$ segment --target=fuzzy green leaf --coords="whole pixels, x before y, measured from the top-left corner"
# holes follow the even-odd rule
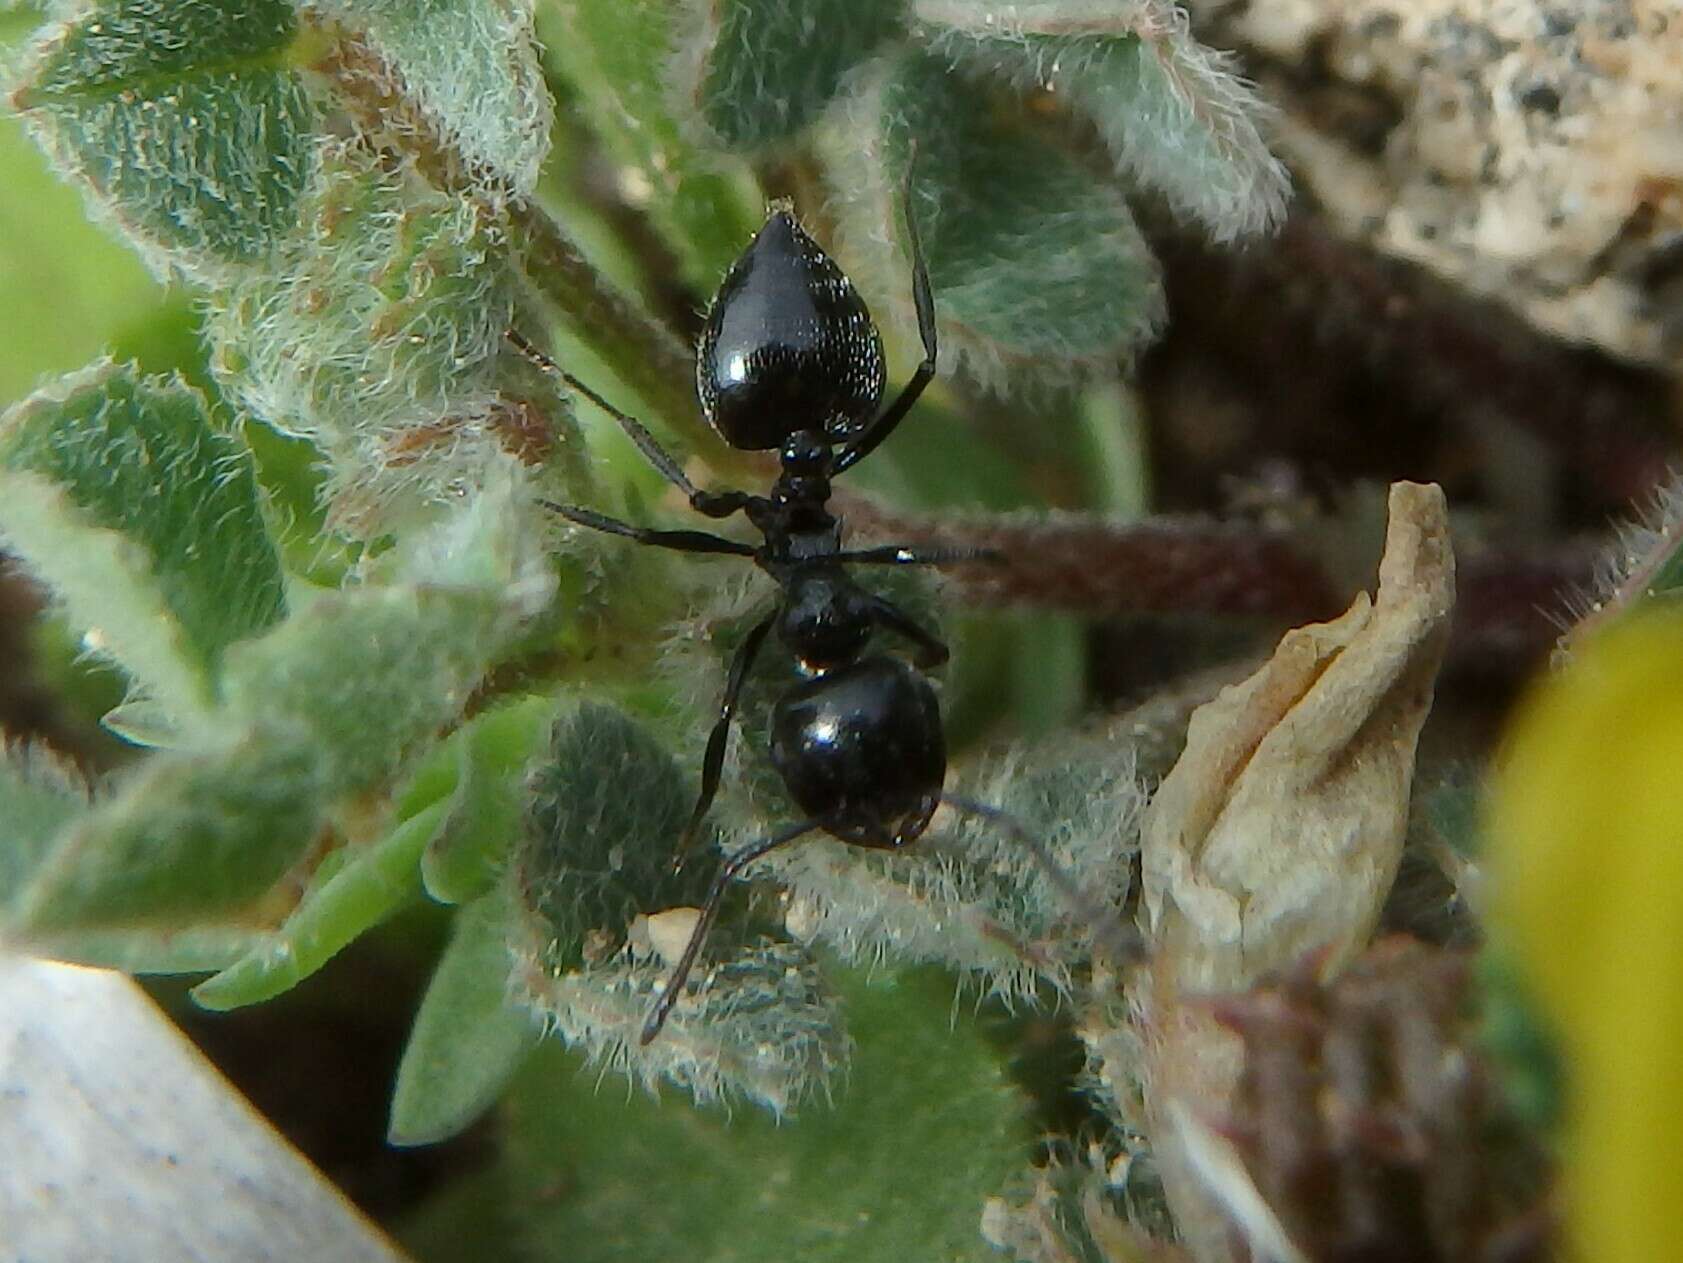
[[[253,262],[290,226],[310,169],[314,114],[287,59],[298,28],[292,5],[280,0],[108,0],[88,7],[49,34],[13,89],[12,98],[58,165],[85,185],[99,210],[139,243],[160,273],[173,265],[200,276],[227,274],[229,265]]]
[[[5,908],[46,856],[56,835],[88,807],[88,792],[78,776],[46,754],[23,748],[0,748],[0,840],[0,910]]]
[[[700,1110],[679,1103],[595,1090],[591,1079],[569,1071],[569,1060],[552,1051],[533,1058],[509,1091],[502,1165],[506,1195],[520,1208],[518,1246],[524,1257],[584,1263],[631,1258],[729,1258],[738,1263],[868,1259],[993,1260],[978,1231],[982,1205],[1021,1160],[1026,1144],[1021,1101],[970,1020],[952,1020],[950,981],[921,978],[865,980],[852,974],[844,990],[858,1038],[857,1058],[833,1108],[813,1108],[794,1126],[778,1126],[769,1118]]]
[[[682,141],[669,87],[672,77],[673,7],[668,0],[617,0],[612,4],[587,0],[561,0],[557,5],[565,29],[548,42],[548,53],[580,91],[579,107],[615,158],[635,173],[651,219],[679,261],[682,279],[699,294],[709,293],[758,225],[758,209],[740,183],[721,174]]]
[[[476,176],[490,177],[520,197],[532,193],[548,143],[554,107],[542,77],[532,39],[532,0],[328,0],[317,9],[363,32],[398,75],[406,95],[421,105]]]
[[[1099,9],[1062,0],[1029,0],[1001,12],[996,5],[962,0],[924,0],[916,6],[919,17],[930,23],[931,49],[958,64],[1014,82],[1021,90],[1045,92],[1094,124],[1124,174],[1163,195],[1175,211],[1200,220],[1217,240],[1226,241],[1273,227],[1282,217],[1289,185],[1284,166],[1269,153],[1258,124],[1269,112],[1226,55],[1204,47],[1190,35],[1184,13],[1166,0],[1133,0]]]
[[[917,145],[914,200],[941,327],[943,352],[963,360],[968,371],[998,386],[1032,364],[1107,366],[1154,333],[1164,314],[1157,266],[1118,190],[1094,180],[1056,131],[1033,120],[977,83],[956,76],[942,59],[910,52],[895,61],[878,91],[865,99],[863,124],[876,134],[882,169],[844,175],[851,185],[896,206],[912,144]],[[899,222],[880,200],[868,216],[874,223]],[[905,274],[879,257],[874,264],[882,274]]]
[[[475,594],[494,601],[500,622],[510,625],[545,611],[558,586],[543,529],[551,516],[535,501],[525,468],[516,457],[498,451],[486,453],[483,461],[465,462],[449,499],[421,518],[420,528],[407,531],[390,550],[365,561],[359,570],[366,582],[419,589],[444,588],[466,601]]]
[[[741,918],[731,915],[709,938],[707,967],[692,976],[692,993],[677,1005],[659,1039],[642,1046],[637,1037],[670,967],[649,955],[652,938],[632,939],[640,915],[700,906],[716,868],[705,836],[679,872],[672,872],[673,846],[690,811],[692,789],[670,755],[638,724],[610,707],[586,703],[564,713],[554,726],[549,750],[529,776],[530,806],[509,873],[517,924],[513,939],[517,998],[562,1039],[653,1087],[661,1078],[677,1083],[702,1100],[741,1096],[782,1114],[831,1079],[846,1061],[847,1041],[833,995],[803,948],[767,940],[745,944]]]
[[[525,829],[516,851],[512,872],[522,910],[541,927],[550,945],[548,965],[570,969],[581,962],[586,936],[596,931],[619,943],[636,915],[673,907],[698,906],[705,895],[712,866],[693,862],[672,873],[673,848],[690,813],[692,791],[670,754],[642,727],[613,707],[585,703],[562,715],[554,725],[547,753],[531,775]]]
[[[334,802],[378,787],[465,705],[471,686],[501,647],[509,620],[493,596],[473,591],[394,588],[322,596],[265,636],[229,652],[219,724],[244,734],[230,744],[208,752],[159,756],[62,839],[19,901],[19,929],[37,940],[71,931],[147,924],[204,922],[245,914],[298,862]],[[389,871],[378,866],[352,881],[343,906],[328,905],[323,942],[381,897]],[[418,828],[404,871],[412,874],[432,830]]]
[[[133,974],[168,974],[199,973],[227,968],[265,939],[266,932],[262,926],[233,923],[178,927],[171,925],[142,926],[64,931],[33,939],[31,948],[58,961]]]
[[[849,74],[902,29],[905,0],[813,0],[793,6],[784,0],[724,0],[695,7],[702,13],[699,39],[702,49],[694,95],[701,117],[724,148],[748,152],[788,143],[823,111]]]
[[[798,945],[764,938],[743,945],[739,926],[734,937],[717,933],[710,936],[705,969],[698,971],[656,1040],[643,1045],[639,1034],[670,974],[670,964],[637,945],[614,951],[610,940],[593,939],[591,960],[572,971],[549,966],[550,945],[534,933],[540,926],[522,923],[515,944],[515,997],[564,1042],[654,1092],[663,1080],[685,1089],[700,1103],[746,1099],[781,1117],[818,1092],[828,1093],[847,1065],[850,1046],[838,1000],[810,953]]]
[[[296,741],[310,752],[318,792],[330,798],[371,789],[395,772],[407,756],[462,710],[472,685],[497,654],[508,628],[502,609],[492,596],[472,591],[391,588],[341,594],[318,599],[261,640],[250,642],[229,655],[225,688],[228,711],[248,717],[262,732],[275,734],[275,742]]]
[[[497,399],[492,374],[512,312],[513,279],[500,212],[488,202],[440,193],[406,169],[393,169],[365,147],[346,145],[324,149],[321,177],[298,212],[305,230],[288,240],[272,268],[235,283],[207,326],[219,380],[270,425],[312,440],[328,458],[333,485],[370,484],[390,497],[423,502],[415,486],[459,478],[494,441],[486,429]]]
[[[402,822],[371,847],[349,856],[317,882],[279,930],[230,966],[194,989],[192,998],[207,1009],[226,1010],[270,999],[288,990],[327,964],[338,952],[420,893],[416,870],[422,850],[435,835],[447,808],[439,803]]]
[[[397,1072],[388,1139],[394,1146],[438,1143],[465,1128],[490,1107],[538,1041],[541,1030],[532,1015],[507,1001],[511,964],[508,936],[510,908],[500,891],[474,901],[457,914],[453,936],[429,984]]]
[[[133,370],[102,363],[18,404],[0,423],[0,533],[59,597],[89,646],[111,656],[176,719],[191,718],[210,704],[223,651],[230,645],[265,630],[282,616],[284,603],[280,566],[263,521],[249,459],[239,442],[213,429],[203,397],[180,383],[141,378]]]
[[[17,929],[29,939],[49,941],[67,932],[206,920],[253,906],[298,861],[316,825],[320,800],[309,747],[254,736],[213,754],[158,756],[113,797],[94,808],[61,838],[17,901]]]

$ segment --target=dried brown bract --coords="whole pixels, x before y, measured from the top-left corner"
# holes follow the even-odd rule
[[[1142,922],[1154,955],[1128,989],[1144,1066],[1144,1120],[1180,1228],[1199,1259],[1231,1259],[1226,1213],[1211,1198],[1189,1143],[1189,1120],[1227,1109],[1243,1073],[1243,1045],[1210,1015],[1208,997],[1245,992],[1265,976],[1313,954],[1328,975],[1365,948],[1397,870],[1406,829],[1417,739],[1429,707],[1453,605],[1454,569],[1444,497],[1438,487],[1401,483],[1391,488],[1389,529],[1375,598],[1360,595],[1341,618],[1289,632],[1268,664],[1194,713],[1185,751],[1147,809],[1142,838]]]
[[[1454,571],[1444,499],[1438,487],[1400,483],[1391,491],[1389,531],[1376,600],[1361,594],[1340,619],[1288,632],[1269,664],[1193,714],[1185,752],[1158,791],[1145,816],[1142,856],[1146,928],[1156,947],[1159,977],[1167,969],[1180,989],[1204,992],[1236,990],[1314,950],[1329,949],[1329,966],[1365,944],[1396,870],[1406,827],[1417,737],[1427,714],[1453,602]]]

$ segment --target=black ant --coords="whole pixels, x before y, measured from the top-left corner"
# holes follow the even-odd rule
[[[880,408],[886,373],[880,335],[851,281],[785,209],[777,208],[726,275],[709,309],[697,349],[697,389],[704,416],[725,441],[740,450],[780,449],[781,471],[768,496],[699,490],[646,429],[511,331],[510,340],[528,357],[613,417],[645,456],[704,515],[718,520],[742,511],[764,538],[759,548],[698,530],[650,530],[575,506],[544,502],[551,511],[581,526],[672,550],[749,557],[780,586],[779,606],[753,626],[735,653],[704,759],[700,795],[677,848],[680,862],[715,799],[738,697],[756,656],[773,627],[808,677],[775,701],[770,718],[770,758],[804,819],[726,856],[707,894],[699,920],[640,1034],[642,1045],[655,1039],[682,990],[731,882],[749,863],[819,829],[855,846],[897,851],[920,838],[941,802],[1003,823],[1033,850],[1067,899],[1084,912],[1091,906],[1038,844],[997,810],[943,794],[947,749],[938,701],[923,673],[948,661],[948,647],[899,608],[853,581],[848,565],[935,565],[990,557],[978,550],[920,550],[905,545],[843,550],[840,520],[827,509],[833,477],[856,465],[890,436],[934,376],[937,354],[934,305],[908,189],[906,224],[913,265],[913,296],[925,358],[891,404]],[[895,632],[914,645],[914,662],[866,649],[877,629]]]

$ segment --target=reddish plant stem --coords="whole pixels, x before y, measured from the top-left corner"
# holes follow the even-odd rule
[[[994,549],[1000,560],[945,567],[956,599],[980,607],[1030,607],[1078,613],[1100,618],[1133,615],[1249,616],[1295,625],[1330,618],[1343,609],[1350,597],[1292,533],[1200,520],[1162,520],[1125,524],[1069,513],[943,518],[903,514],[854,493],[837,492],[836,501],[857,541]],[[1560,634],[1572,594],[1590,581],[1598,550],[1580,541],[1533,551],[1486,547],[1467,554],[1459,565],[1457,609],[1446,671],[1514,683],[1539,667]]]
[[[876,540],[990,549],[1000,554],[997,562],[967,563],[946,568],[961,598],[983,606],[1029,606],[1102,616],[1132,613],[1181,613],[1266,616],[1302,620],[1331,616],[1339,604],[1320,566],[1304,555],[1288,535],[1206,522],[1161,520],[1121,524],[1090,516],[1065,513],[945,519],[900,514],[855,495],[838,493],[837,499],[855,536]]]

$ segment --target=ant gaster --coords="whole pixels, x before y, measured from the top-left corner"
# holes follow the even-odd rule
[[[714,801],[741,687],[772,629],[809,676],[775,701],[770,719],[770,757],[804,819],[726,856],[706,896],[698,923],[640,1033],[644,1045],[656,1037],[681,992],[732,880],[752,861],[811,832],[822,831],[853,845],[894,851],[919,839],[941,802],[996,819],[995,810],[942,794],[948,760],[936,694],[921,672],[946,662],[947,646],[892,603],[855,583],[849,565],[927,565],[984,558],[987,553],[892,546],[848,551],[841,546],[841,523],[828,507],[832,481],[889,438],[934,375],[937,351],[933,300],[907,188],[906,224],[913,265],[913,296],[925,358],[893,401],[880,407],[886,376],[881,339],[865,305],[847,277],[786,210],[778,206],[729,271],[710,306],[697,349],[697,391],[705,418],[724,440],[740,450],[780,449],[780,472],[768,495],[700,490],[648,431],[511,331],[510,338],[527,356],[614,417],[647,459],[703,514],[714,519],[743,513],[764,538],[758,548],[702,531],[649,529],[582,508],[546,502],[546,507],[578,525],[664,548],[750,558],[780,586],[780,604],[751,629],[734,655],[704,758],[700,795],[677,848],[681,859]],[[875,631],[887,630],[912,643],[915,663],[868,649]],[[1053,877],[1080,908],[1087,902]]]

